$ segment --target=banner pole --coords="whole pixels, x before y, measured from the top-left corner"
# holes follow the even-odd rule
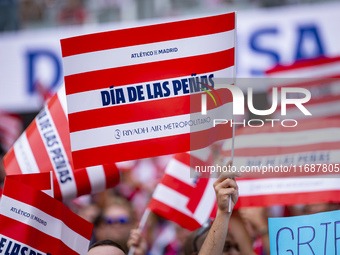
[[[235,27],[234,34],[235,32],[234,39],[234,69],[233,74],[234,86],[236,86],[236,52],[237,48],[236,45],[237,39],[236,41],[237,35],[237,12],[235,12]],[[232,139],[231,158],[232,162],[231,166],[233,165],[234,159],[234,150],[235,132],[235,127],[234,122],[235,118],[233,113],[232,115],[232,124],[233,122],[232,129]],[[231,204],[231,200],[232,198],[230,194],[229,199],[228,212],[230,212],[232,211]],[[231,178],[234,179],[236,178]],[[234,98],[233,99],[234,101]]]
[[[51,185],[51,193],[52,193],[51,195],[54,199],[54,190],[53,175],[53,171],[50,171],[50,175]]]
[[[144,212],[140,221],[139,224],[138,228],[138,232],[140,232],[141,233],[144,228],[145,225],[149,215],[150,214],[150,210],[147,208]],[[129,250],[128,255],[133,255],[135,250],[135,248],[133,245]]]

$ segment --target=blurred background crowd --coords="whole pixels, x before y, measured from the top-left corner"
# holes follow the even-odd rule
[[[281,6],[300,4],[306,4],[325,1],[321,0],[224,0],[124,0],[27,0],[0,0],[0,32],[16,30],[45,28],[70,25],[91,24],[109,22],[117,22],[127,20],[149,19],[159,17],[175,16],[187,14],[201,13],[208,10],[212,11],[223,8],[227,11],[231,11],[255,8]]]

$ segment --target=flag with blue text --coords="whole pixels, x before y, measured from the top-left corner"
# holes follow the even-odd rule
[[[0,238],[2,254],[36,254],[34,255],[51,254],[56,255],[60,254],[67,255],[86,254],[90,241],[93,225],[75,214],[61,202],[34,188],[19,182],[11,177],[6,177],[3,192],[0,203]]]
[[[179,153],[206,147],[218,140],[226,139],[232,137],[232,129],[226,125],[213,126],[213,118],[224,118],[227,113],[231,118],[232,100],[230,92],[224,88],[214,89],[214,78],[234,78],[235,66],[235,12],[220,15],[191,19],[86,35],[61,40],[70,132],[72,156],[76,168],[149,157]],[[208,98],[206,108],[208,115],[202,114],[201,98],[207,92],[213,99]]]

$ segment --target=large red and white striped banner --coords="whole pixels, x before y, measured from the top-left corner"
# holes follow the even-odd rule
[[[45,172],[53,171],[54,179],[54,197],[59,200],[68,201],[81,195],[95,193],[114,186],[119,182],[120,176],[119,171],[115,164],[90,167],[83,169],[74,169],[72,161],[70,141],[68,128],[66,99],[64,87],[61,87],[57,94],[52,97],[30,125],[22,134],[5,156],[4,161],[5,170],[7,175],[23,174]]]
[[[340,117],[340,57],[335,58],[325,58],[301,61],[289,66],[279,66],[267,71],[267,76],[276,79],[271,79],[273,82],[273,86],[278,87],[279,93],[281,87],[298,87],[305,88],[311,92],[311,99],[307,102],[304,105],[312,115],[304,115],[294,104],[287,104],[287,115],[283,116],[286,118],[301,119],[308,118],[331,117]],[[280,104],[272,116],[275,118],[281,118],[281,109]],[[268,93],[269,101],[272,101],[272,87]],[[292,98],[299,98],[299,94],[290,93]],[[278,100],[280,103],[280,92],[278,95]]]
[[[298,125],[293,128],[287,128],[277,125],[273,127],[269,123],[260,128],[248,127],[236,130],[233,166],[242,172],[242,178],[237,179],[240,195],[238,206],[269,206],[279,204],[287,205],[320,202],[340,202],[340,187],[339,183],[340,171],[340,120],[336,118],[319,118],[313,119],[300,120]],[[224,156],[231,156],[231,150],[224,150]],[[231,146],[226,142],[225,146]]]
[[[228,89],[222,88],[211,90],[214,86],[214,78],[234,78],[235,13],[152,25],[74,37],[61,40],[68,110],[73,161],[76,168],[114,162],[172,154],[203,148],[218,140],[232,137],[231,128],[226,125],[213,126],[214,116],[225,119],[228,112],[231,118],[231,95]],[[216,105],[209,98],[207,115],[201,115],[201,97],[203,89],[212,91]]]
[[[0,238],[2,254],[51,254],[61,254],[65,255],[86,254],[90,241],[93,225],[72,212],[72,211],[59,201],[36,189],[19,182],[12,178],[6,176],[3,192],[0,203]]]
[[[208,164],[208,157],[209,153],[206,153],[206,160],[201,159],[187,153],[181,153],[175,155],[170,161],[166,169],[162,179],[156,188],[149,203],[148,208],[156,214],[171,221],[175,222],[185,228],[192,230],[196,229],[206,222],[209,218],[214,217],[217,210],[215,192],[213,186],[214,178],[202,177],[202,173],[196,172],[194,168],[190,167],[193,160],[199,165],[204,166]]]

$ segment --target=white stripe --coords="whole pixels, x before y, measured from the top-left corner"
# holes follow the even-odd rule
[[[65,57],[63,58],[64,74],[66,76],[99,70],[140,64],[166,60],[182,58],[199,55],[213,53],[229,49],[234,47],[234,38],[235,30],[225,32],[188,38],[153,43],[112,49],[86,53]],[[131,58],[132,54],[137,53],[144,52],[167,49],[169,48],[177,48],[178,52],[174,52],[136,58]]]
[[[40,190],[51,197],[54,197],[54,195],[51,189],[47,190]]]
[[[280,194],[302,193],[305,192],[316,192],[332,190],[340,190],[338,178],[331,178],[272,178],[264,179],[242,180],[236,180],[239,188],[239,193],[240,197],[245,196],[269,195]]]
[[[94,148],[108,145],[139,141],[163,137],[175,136],[175,135],[191,133],[212,128],[213,128],[213,119],[218,118],[231,119],[232,113],[232,103],[228,103],[217,108],[208,111],[208,115],[210,118],[210,122],[190,126],[185,124],[191,120],[197,124],[199,120],[207,118],[199,113],[201,112],[195,113],[175,116],[144,121],[128,123],[91,129],[70,133],[71,142],[71,147],[72,151],[77,151],[90,148]],[[158,131],[152,131],[152,128],[161,125],[162,130]],[[132,130],[137,130],[141,134],[134,133],[128,135],[126,131],[136,132]],[[183,123],[183,127],[179,126],[173,126],[173,123]],[[118,137],[116,132],[120,132],[120,138],[118,139],[114,136]],[[169,127],[164,131],[164,126]]]
[[[67,103],[66,99],[65,84],[61,84],[63,85],[61,86],[57,93],[59,101],[65,114],[66,118],[68,118]]]
[[[207,162],[209,158],[212,154],[211,149],[210,147],[207,147],[197,150],[190,151],[190,155],[199,159],[203,161],[203,162]]]
[[[87,173],[90,181],[91,187],[91,194],[94,194],[104,190],[105,188],[106,190],[106,178],[104,170],[102,165],[99,166],[87,167],[86,170]]]
[[[165,173],[193,187],[195,187],[195,178],[191,178],[190,175],[190,167],[175,159],[171,159],[168,164],[166,168]]]
[[[53,119],[51,115],[47,106],[45,106],[44,111],[46,112],[46,116],[40,117],[40,120],[38,115],[35,120],[37,124],[37,128],[44,144],[54,171],[58,181],[62,196],[64,202],[77,196],[77,189],[74,176],[73,174],[73,170],[71,166],[70,161],[67,156],[65,149],[56,127]],[[57,160],[59,163],[61,160],[65,160],[65,165],[62,169],[58,169],[56,162],[54,161],[54,157],[58,157]],[[49,144],[47,139],[45,137],[46,133],[48,137],[52,134],[55,136],[53,145]],[[58,171],[68,171],[67,176],[71,177],[71,180],[64,181],[62,178],[66,178],[65,175],[61,175]],[[41,128],[40,122],[45,122],[45,121],[49,123],[48,127]],[[59,150],[59,148],[61,152],[57,154],[52,151]]]
[[[336,164],[340,162],[340,150],[320,150],[318,151],[307,151],[295,152],[290,154],[274,155],[273,154],[264,156],[252,156],[251,154],[247,157],[237,157],[237,151],[234,153],[236,154],[233,161],[233,165],[238,169],[243,166],[260,166],[262,163],[262,166],[291,166],[291,172],[293,173],[295,164],[297,173],[300,171],[299,165],[310,164]],[[287,177],[289,174],[287,171]]]
[[[213,184],[216,179],[212,178],[209,178],[209,181],[201,199],[194,213],[194,217],[201,225],[206,222],[208,218],[209,218],[212,211],[216,202],[215,196],[216,198],[214,187],[213,189]]]
[[[322,128],[324,129],[305,130],[294,132],[287,132],[265,133],[258,133],[250,135],[240,135],[235,137],[235,149],[245,148],[268,147],[284,147],[306,145],[319,143],[334,142],[340,142],[340,128]],[[229,148],[230,141],[226,141],[223,148]]]
[[[69,114],[84,111],[97,109],[104,108],[101,97],[101,91],[109,91],[109,89],[101,89],[97,90],[94,90],[82,92],[74,94],[67,95],[67,109]],[[147,92],[146,85],[151,83],[150,82],[146,82],[142,84],[131,84],[127,86],[120,86],[123,90],[126,101],[125,103],[121,103],[117,105],[107,106],[105,107],[112,107],[119,106],[127,104],[134,104],[136,103],[147,102],[143,101],[129,102],[128,97],[127,87],[135,87],[139,85],[143,85],[143,95],[147,98],[146,94]],[[174,79],[170,79],[158,80],[152,81],[152,84],[159,83],[164,84],[162,83],[169,80],[169,85],[168,87],[171,93],[167,98],[171,98],[183,95],[183,90],[179,91],[178,95],[174,95],[173,87],[171,83],[172,80],[179,80],[185,78],[191,78],[188,76],[183,77],[177,77]],[[220,77],[232,77],[234,66],[221,70],[213,72],[215,78]],[[154,99],[148,99],[147,101],[152,100],[164,100],[164,98],[158,98]],[[206,73],[204,74],[199,74],[199,76],[208,75],[212,73]]]
[[[152,196],[154,200],[155,199],[167,205],[167,206],[171,207],[184,214],[191,217],[193,216],[191,212],[188,210],[187,205],[188,201],[189,201],[188,197],[185,196],[170,188],[166,186],[161,183],[159,183],[156,188]]]
[[[340,61],[331,63],[323,64],[315,64],[315,65],[302,68],[283,71],[279,71],[271,74],[268,74],[269,77],[290,78],[296,78],[323,77],[339,75],[340,73]]]
[[[30,205],[3,195],[1,199],[0,213],[5,216],[18,221],[22,223],[32,227],[48,235],[60,240],[70,248],[80,254],[86,254],[89,244],[89,240],[88,240],[67,226],[65,223],[58,219],[53,217],[37,208]],[[35,220],[18,213],[11,211],[11,208],[16,208],[29,213],[33,215],[38,217],[47,223],[46,226],[42,224]]]
[[[5,253],[2,252],[3,250],[5,252],[7,249],[7,247],[9,252],[11,248],[12,247],[8,245],[13,243],[12,250],[14,247],[14,244],[19,244],[21,247],[21,254],[24,254],[25,250],[22,250],[22,248],[27,247],[29,247],[26,254],[45,254],[45,253],[39,250],[35,249],[28,245],[8,237],[2,234],[0,234],[0,239],[2,239],[3,238],[7,240],[4,242],[2,242],[1,250],[2,250],[1,252],[0,254],[5,254]],[[13,251],[13,249],[11,253],[12,254],[20,254],[18,253],[12,253]],[[30,253],[31,250],[35,252],[36,253]],[[6,253],[7,254],[11,254],[10,253]]]
[[[25,130],[15,143],[13,147],[14,149],[15,155],[22,173],[24,174],[33,173],[39,173],[40,171],[32,151],[27,138],[26,132]]]
[[[281,115],[281,111],[278,111],[274,112],[274,118],[289,119],[307,119],[319,117],[328,117],[338,115],[340,115],[340,102],[339,100],[335,100],[333,101],[325,102],[314,104],[306,105],[307,110],[313,115],[304,115],[297,107],[291,108],[287,108],[287,114],[285,115]]]

